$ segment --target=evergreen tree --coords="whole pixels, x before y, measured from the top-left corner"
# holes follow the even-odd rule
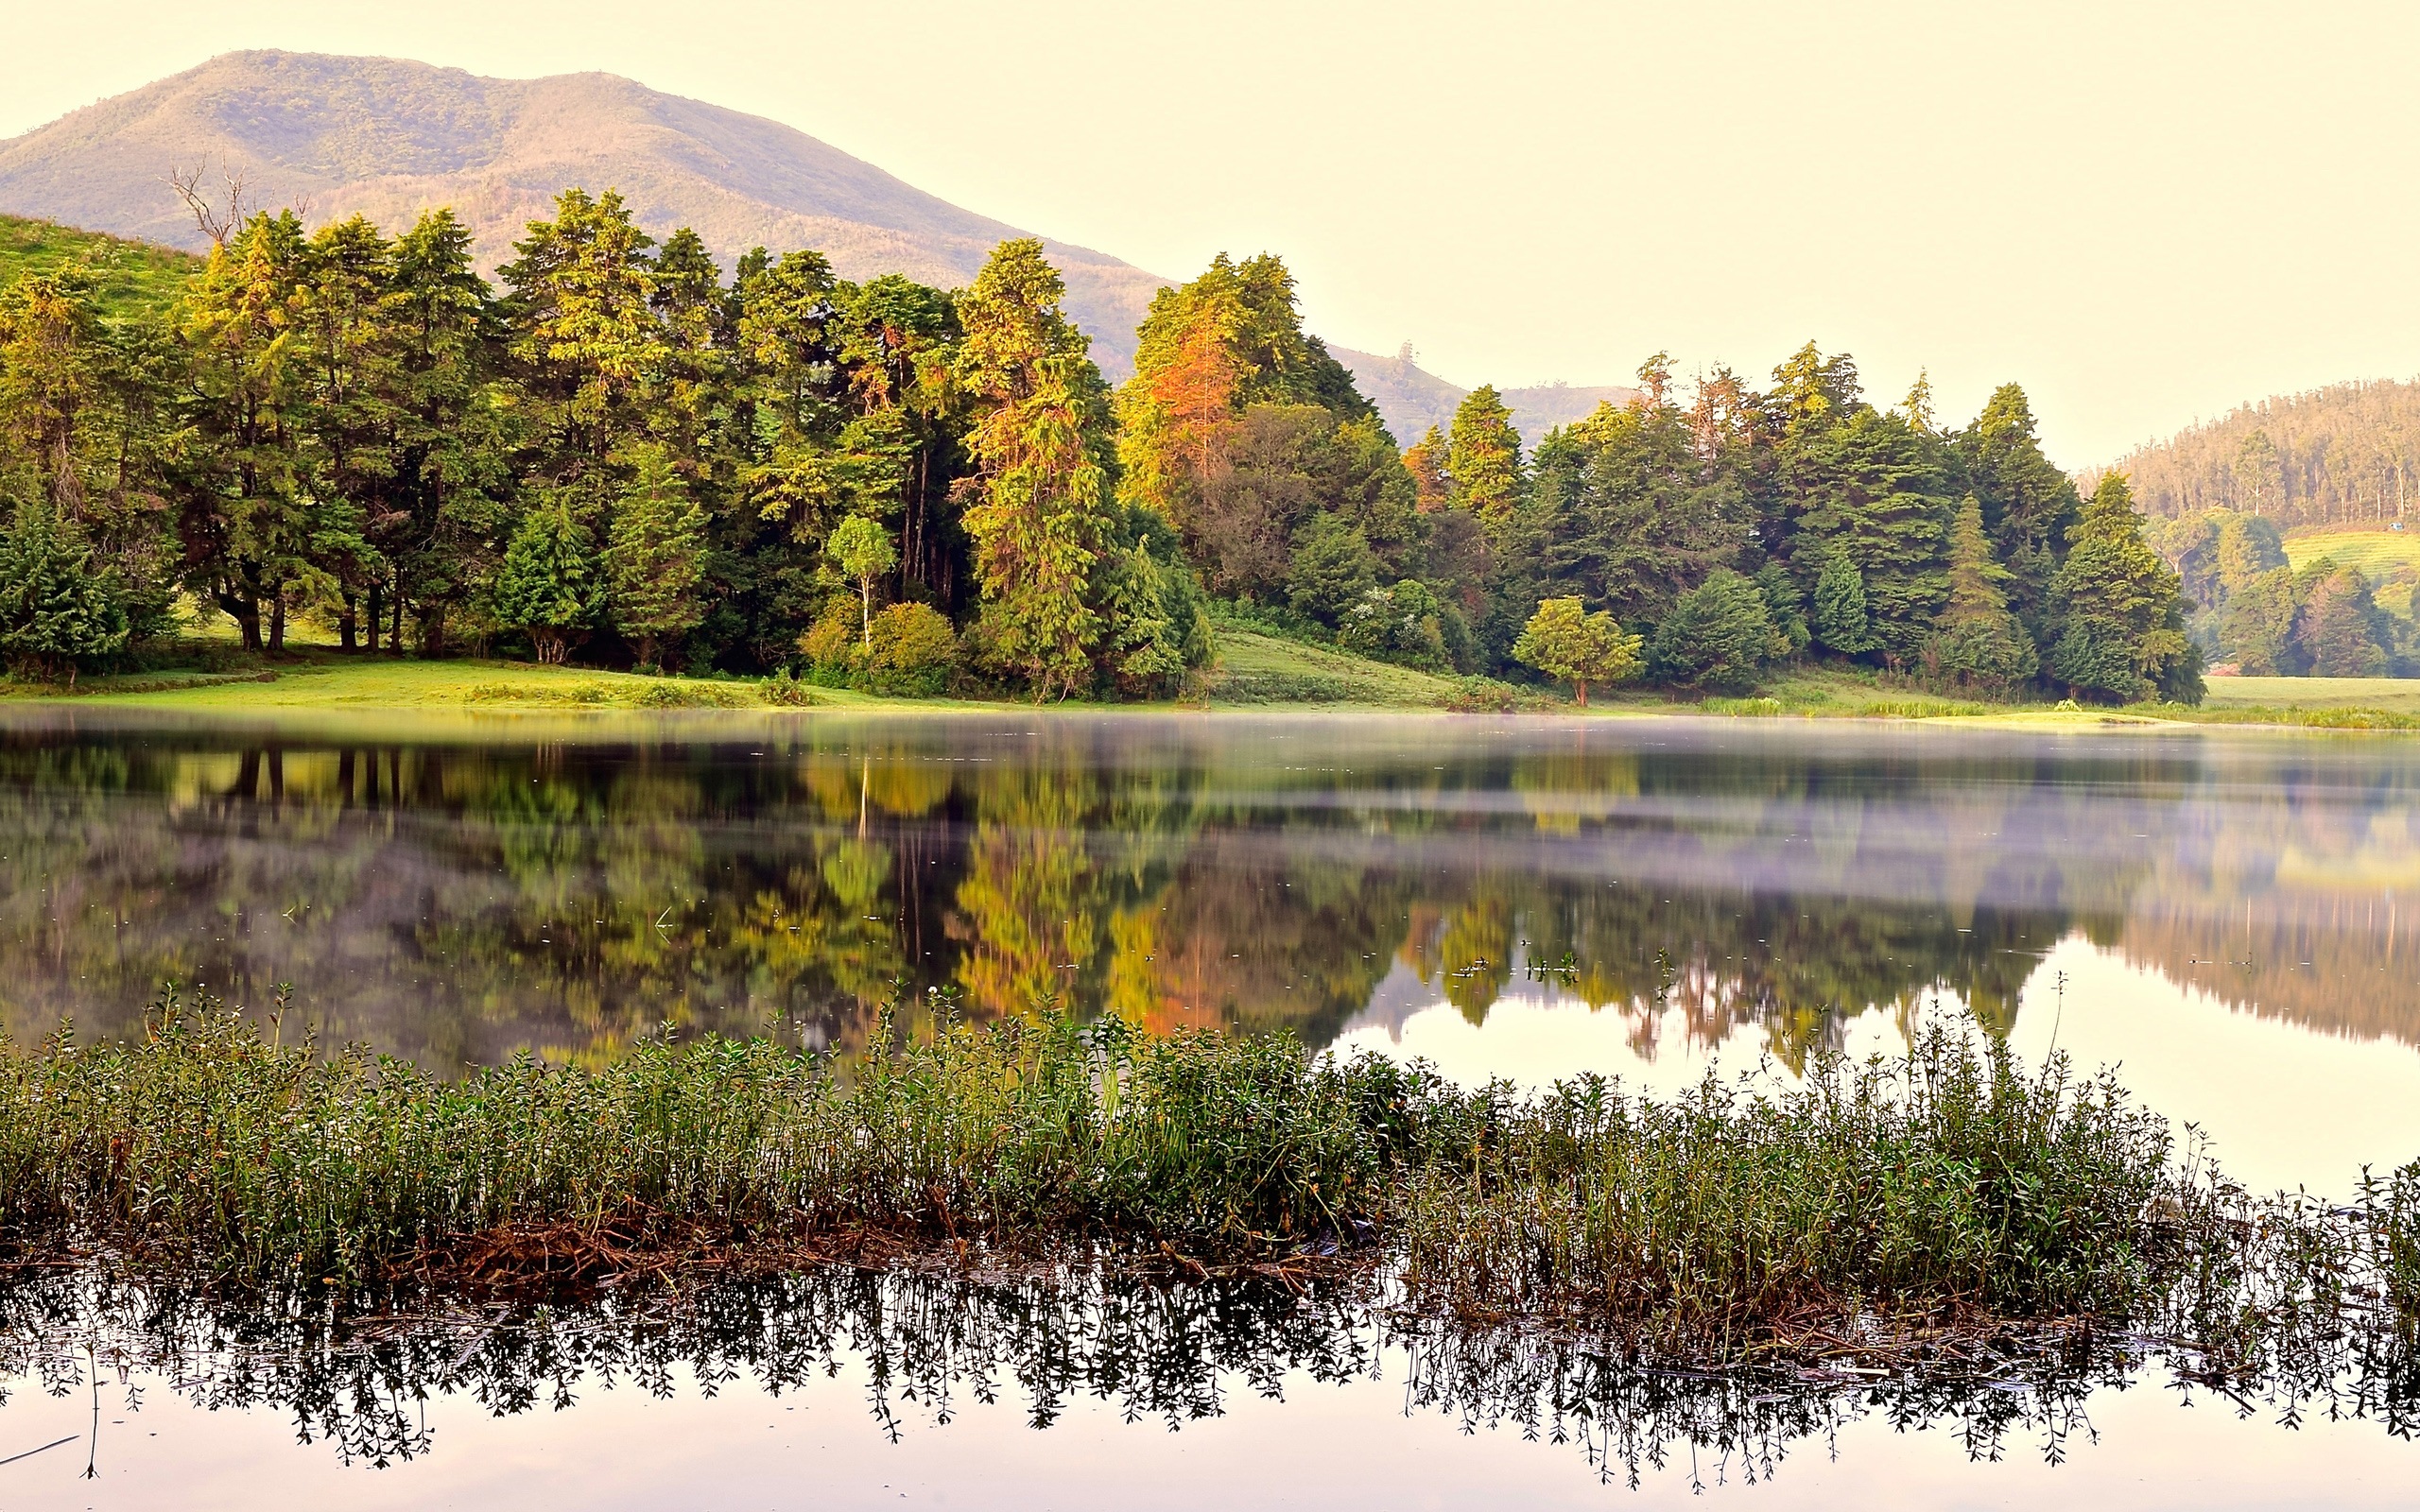
[[[1027,682],[1038,702],[1064,696],[1083,686],[1104,627],[1088,591],[1111,509],[1107,451],[1109,424],[1105,387],[1087,354],[1088,342],[1061,311],[1064,284],[1034,238],[1005,241],[994,252],[959,306],[965,335],[958,359],[958,380],[976,401],[978,414],[967,442],[979,469],[979,497],[963,511],[983,598],[978,635],[981,654],[996,667]]]
[[[1806,616],[1805,598],[1782,563],[1769,561],[1757,571],[1753,579],[1764,598],[1780,649],[1775,654],[1781,657],[1794,657],[1806,651],[1812,642],[1812,632]]]
[[[2113,471],[2104,475],[2069,535],[2068,555],[2053,581],[2053,602],[2061,632],[2046,662],[2049,676],[2076,692],[2126,702],[2157,694],[2178,701],[2198,702],[2202,693],[2200,655],[2185,633],[2181,578],[2146,542],[2124,474]]]
[[[1509,410],[1492,384],[1473,391],[1461,401],[1453,418],[1446,470],[1452,481],[1452,503],[1472,511],[1492,527],[1499,526],[1525,500],[1526,487],[1521,440]]]
[[[619,446],[645,434],[648,385],[666,369],[667,344],[653,309],[652,239],[640,231],[628,206],[615,190],[596,198],[575,187],[557,196],[554,220],[530,222],[526,238],[514,244],[518,257],[499,270],[511,294],[514,357],[523,369],[525,390],[532,401],[543,475],[552,483],[566,484],[605,467]]]
[[[1810,627],[1814,642],[1838,654],[1854,656],[1874,650],[1878,644],[1871,628],[1862,574],[1845,550],[1835,549],[1826,556],[1813,591]]]
[[[1966,476],[1979,503],[1996,556],[2010,574],[2007,584],[2011,610],[2037,642],[2045,637],[2048,625],[2050,585],[2066,540],[2082,507],[2073,481],[2042,454],[2028,399],[2020,386],[2007,383],[1995,391],[1974,422],[1955,438]]]
[[[2396,635],[2388,613],[2377,605],[2371,584],[2360,571],[2323,562],[2312,576],[2316,578],[2304,594],[2296,622],[2296,638],[2311,676],[2340,678],[2386,676],[2391,670]]]
[[[632,643],[639,666],[656,666],[660,643],[686,632],[702,619],[705,608],[697,593],[703,577],[705,519],[666,445],[646,442],[636,450],[635,479],[619,502],[603,556],[607,605],[615,627]]]
[[[305,387],[291,329],[307,241],[298,217],[257,214],[212,253],[204,269],[187,286],[178,313],[187,356],[191,466],[180,471],[181,527],[192,587],[236,621],[247,650],[282,650],[286,609],[311,571],[311,499],[302,455]]]
[[[1962,504],[1951,532],[1948,601],[1926,655],[1928,671],[1964,687],[2005,693],[2032,678],[2038,663],[2035,645],[2010,610],[2005,587],[2013,576],[1995,559],[1979,501],[1971,494]]]
[[[381,623],[391,621],[393,648],[400,651],[404,618],[413,616],[423,655],[441,655],[446,648],[448,612],[485,590],[510,531],[511,455],[520,408],[503,403],[504,318],[472,262],[472,236],[450,210],[426,211],[396,242],[389,311],[394,352],[393,461],[388,507],[365,521],[364,536],[392,569],[365,593],[371,647],[375,650]]]
[[[0,539],[0,655],[17,674],[53,682],[63,679],[72,686],[78,670],[122,649],[129,639],[128,620],[110,576],[94,572],[89,546],[73,520],[63,520],[52,500],[40,497],[18,506],[5,539]]]
[[[600,609],[603,592],[590,530],[574,516],[566,501],[559,496],[531,510],[512,538],[498,573],[494,590],[494,609],[499,622],[528,633],[541,664],[559,665],[565,662],[569,648],[585,635]]]
[[[1377,564],[1362,533],[1337,516],[1326,516],[1314,521],[1299,533],[1288,576],[1289,600],[1296,611],[1332,627],[1377,582]]]
[[[1656,627],[1648,661],[1648,673],[1658,680],[1684,687],[1717,689],[1748,686],[1764,664],[1787,651],[1787,642],[1772,622],[1763,593],[1747,578],[1729,569],[1718,569],[1697,587],[1683,594]]]

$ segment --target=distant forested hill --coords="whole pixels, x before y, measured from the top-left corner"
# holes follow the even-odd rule
[[[200,266],[200,259],[179,249],[62,226],[49,221],[0,215],[0,289],[26,275],[49,275],[72,266],[87,269],[95,280],[96,300],[105,318],[122,318],[139,311],[165,309],[187,276]]]
[[[2420,384],[2367,380],[2342,384],[2295,395],[2265,399],[2129,455],[2114,465],[2128,474],[2138,505],[2151,515],[2173,518],[2222,508],[2265,518],[2280,528],[2375,525],[2407,518],[2420,495]]]

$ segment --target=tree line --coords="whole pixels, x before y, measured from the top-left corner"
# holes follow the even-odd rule
[[[281,652],[298,618],[327,626],[348,650],[525,654],[543,662],[805,675],[882,691],[1011,690],[1038,698],[1169,696],[1210,659],[1219,616],[1444,672],[1724,690],[1809,659],[1862,663],[1972,694],[2196,698],[2201,666],[2177,574],[2147,544],[2123,475],[2109,474],[2088,501],[2041,453],[2023,391],[2008,385],[1962,429],[1937,422],[1924,383],[1889,411],[1865,401],[1852,359],[1804,347],[1760,390],[1723,369],[1680,386],[1661,354],[1641,369],[1642,396],[1555,431],[1529,455],[1495,388],[1471,393],[1446,426],[1399,446],[1344,368],[1300,323],[1292,277],[1275,256],[1226,259],[1152,301],[1131,381],[1112,391],[1062,305],[1063,286],[1036,240],[1005,241],[965,290],[840,278],[817,252],[747,253],[727,275],[689,230],[654,244],[616,194],[567,190],[488,284],[451,212],[432,210],[394,238],[359,216],[310,231],[289,211],[233,225],[164,312],[105,318],[92,278],[73,267],[23,277],[0,296],[1,650],[21,674],[67,678],[167,635],[185,597],[224,611],[251,650]]]
[[[2384,381],[2342,383],[2302,394],[2266,399],[2135,451],[2117,465],[2127,473],[2148,515],[2168,520],[2221,509],[2266,519],[2280,528],[2381,525],[2409,519],[2420,498],[2420,385]]]
[[[2280,530],[2270,517],[2221,507],[2186,516],[2155,526],[2154,539],[2166,558],[2176,564],[2194,610],[2187,628],[2210,660],[2252,676],[2402,677],[2420,675],[2420,638],[2408,615],[2395,613],[2378,602],[2381,586],[2398,589],[2408,604],[2412,579],[2408,566],[2383,585],[2356,567],[2323,557],[2297,569],[2289,562]]]

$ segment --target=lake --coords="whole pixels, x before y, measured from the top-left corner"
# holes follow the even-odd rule
[[[2362,1171],[2420,1156],[2420,747],[2397,737],[2232,732],[2086,733],[1776,721],[994,714],[922,718],[736,715],[251,722],[30,707],[0,711],[0,1021],[22,1042],[72,1017],[83,1033],[131,1034],[165,982],[448,1071],[513,1055],[607,1059],[643,1035],[713,1030],[848,1051],[882,1024],[1042,1011],[1295,1033],[1313,1044],[1425,1057],[1453,1076],[1536,1086],[1584,1069],[1665,1091],[1714,1074],[1790,1078],[1822,1053],[1892,1054],[1934,1018],[2103,1065],[2252,1185],[2346,1194]],[[557,1475],[566,1505],[664,1505],[710,1488],[734,1505],[1662,1504],[1704,1491],[1776,1506],[1849,1505],[1883,1476],[1911,1503],[2402,1505],[2416,1476],[2411,1384],[2297,1415],[2177,1387],[2155,1361],[2105,1380],[2005,1383],[1978,1401],[1896,1400],[1831,1382],[1761,1404],[1607,1378],[1564,1390],[1587,1361],[1470,1364],[1354,1309],[1196,1326],[1146,1302],[988,1297],[862,1306],[849,1322],[824,1301],[734,1304],[749,1319],[633,1366],[599,1340],[678,1335],[659,1319],[592,1318],[578,1348],[524,1340],[550,1370],[480,1373],[521,1323],[384,1348],[378,1380],[341,1358],[274,1388],[229,1356],[197,1363],[147,1335],[86,1362],[25,1344],[0,1410],[0,1459],[78,1435],[0,1469],[0,1505],[519,1505],[531,1474]],[[411,1426],[372,1454],[343,1452],[390,1395]],[[994,1353],[940,1346],[995,1312]]]

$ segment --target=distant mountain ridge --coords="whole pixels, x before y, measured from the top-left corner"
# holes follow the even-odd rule
[[[252,205],[306,204],[314,221],[362,213],[392,232],[430,206],[451,205],[474,231],[482,266],[499,266],[528,221],[549,215],[555,195],[566,185],[618,189],[652,234],[690,225],[727,267],[749,247],[818,249],[853,280],[895,271],[941,287],[964,286],[998,241],[1028,232],[950,204],[795,129],[599,73],[503,80],[402,60],[240,51],[78,111],[0,145],[0,211],[199,251],[207,242],[166,181],[169,173],[198,167],[240,171]],[[1113,381],[1131,373],[1135,329],[1166,279],[1098,251],[1045,239],[1068,285],[1067,304]],[[1465,392],[1409,362],[1336,348],[1404,444],[1443,422]],[[1504,391],[1528,438],[1631,390],[1555,387]]]

